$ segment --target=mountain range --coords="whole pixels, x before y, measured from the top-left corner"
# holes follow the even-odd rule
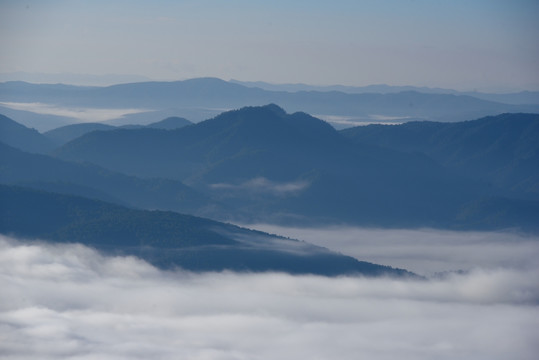
[[[55,177],[41,175],[45,168],[30,175],[19,172],[3,182],[12,184],[41,183],[41,188],[60,181],[76,184],[105,194],[104,200],[121,196],[122,203],[140,207],[182,211],[229,221],[298,224],[330,224],[343,223],[368,226],[467,228],[479,225],[485,209],[477,205],[489,200],[514,209],[529,208],[518,201],[537,201],[534,192],[538,171],[534,161],[536,135],[516,120],[521,118],[532,126],[537,122],[533,115],[515,114],[468,122],[449,124],[422,122],[382,128],[388,130],[419,126],[426,133],[431,126],[448,126],[456,132],[452,153],[452,164],[424,149],[393,148],[376,141],[375,135],[368,141],[352,134],[372,131],[378,126],[366,126],[339,132],[325,122],[304,113],[288,114],[275,104],[261,107],[249,107],[227,112],[204,122],[172,130],[155,129],[147,127],[127,128],[90,132],[52,151],[47,159],[57,164],[71,164],[70,174],[79,174],[81,163],[92,163],[100,173],[111,173],[105,179],[126,177],[112,185],[89,175]],[[470,126],[478,127],[477,135],[498,145],[512,132],[517,152],[501,145],[489,152],[483,151],[480,158],[464,145],[480,140],[465,137]],[[528,229],[537,228],[527,217],[493,223],[486,214],[482,227],[490,228],[521,227]],[[401,141],[419,144],[412,136],[403,134]],[[493,164],[491,168],[477,167],[472,160],[485,164]],[[136,185],[126,185],[119,191],[122,181]],[[511,177],[503,177],[504,168]],[[15,159],[11,164],[25,163]],[[473,162],[464,167],[464,160]],[[465,220],[474,218],[473,225]],[[40,168],[26,165],[25,169]],[[505,148],[508,153],[500,157]],[[439,147],[440,141],[432,140]],[[85,194],[71,190],[75,194]]]
[[[352,94],[373,93],[387,94],[404,92],[408,91],[431,94],[443,94],[462,95],[474,97],[480,99],[508,104],[519,105],[524,105],[539,104],[539,91],[524,91],[509,93],[489,93],[474,91],[458,91],[450,89],[410,86],[393,86],[384,84],[380,84],[363,86],[347,86],[339,85],[319,86],[303,84],[273,84],[261,81],[251,82],[235,80],[230,80],[230,82],[249,87],[254,87],[272,91],[285,91],[290,92],[309,91],[328,92],[335,91]]]
[[[539,114],[504,114],[470,121],[445,123],[424,121],[393,125],[368,125],[338,131],[326,122],[303,112],[289,113],[274,103],[224,112],[216,117],[194,124],[180,118],[172,118],[145,126],[111,126],[100,124],[75,124],[42,134],[1,115],[0,170],[3,220],[0,233],[59,241],[79,241],[106,251],[140,256],[161,267],[179,266],[193,270],[217,270],[280,271],[334,275],[349,273],[380,274],[391,270],[375,267],[310,245],[247,230],[215,221],[296,225],[356,225],[374,227],[405,228],[430,227],[447,229],[492,230],[512,228],[527,232],[539,232]]]
[[[301,221],[341,221],[373,225],[420,225],[420,219],[429,214],[429,221],[439,221],[481,189],[478,185],[453,176],[429,158],[368,145],[358,145],[344,138],[328,124],[305,113],[287,114],[275,104],[262,107],[250,107],[224,113],[212,119],[187,127],[170,131],[143,129],[92,132],[60,147],[53,154],[64,160],[93,163],[108,169],[143,178],[165,178],[181,181],[214,198],[238,209],[242,220]],[[248,214],[253,218],[242,219]],[[443,203],[444,207],[433,205]]]
[[[15,103],[42,103],[64,108],[136,109],[146,113],[146,119],[152,112],[166,110],[176,115],[198,122],[217,115],[224,110],[238,108],[248,105],[253,106],[261,106],[270,103],[277,103],[289,112],[304,111],[334,122],[335,126],[342,126],[343,122],[349,124],[386,120],[402,122],[418,119],[455,122],[508,112],[539,112],[539,105],[536,100],[530,104],[521,104],[522,100],[510,101],[506,103],[483,99],[458,93],[426,93],[413,90],[381,93],[377,92],[349,93],[340,91],[321,89],[305,91],[268,90],[257,87],[251,87],[214,78],[199,78],[173,82],[146,82],[116,85],[105,87],[87,87],[56,84],[32,84],[21,82],[10,82],[0,83],[0,105],[13,111],[18,111],[19,115],[12,113],[7,115],[16,116],[27,125],[40,128],[39,116],[33,118],[28,110],[23,114],[18,110],[9,109]],[[137,113],[123,116],[127,122],[143,121]],[[536,97],[532,93],[530,101]],[[72,123],[79,122],[73,118]]]
[[[140,125],[124,125],[119,127],[102,123],[82,123],[63,126],[42,133],[57,146],[62,145],[83,135],[90,132],[100,130],[111,130],[119,128],[127,128],[133,129],[145,127],[149,128],[169,130],[177,129],[188,125],[192,125],[192,122],[184,118],[178,117],[169,117],[159,121],[144,126]]]
[[[394,126],[373,125],[342,130],[341,134],[359,144],[368,144],[410,153],[422,153],[455,172],[509,191],[513,194],[520,194],[525,198],[539,199],[539,114],[503,114],[498,116],[489,117],[460,123],[412,122]]]

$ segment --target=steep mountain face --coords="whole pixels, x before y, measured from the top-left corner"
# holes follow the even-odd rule
[[[360,261],[313,245],[196,217],[169,212],[135,210],[94,200],[15,187],[0,185],[0,233],[58,242],[78,242],[110,253],[136,255],[162,268],[178,267],[195,271],[220,271],[224,270],[247,271],[283,271],[291,273],[305,273],[334,276],[348,274],[404,276],[414,276],[407,271]]]
[[[44,153],[54,149],[54,143],[34,129],[30,129],[3,115],[0,115],[0,142],[1,142],[22,150],[35,153]]]
[[[482,118],[478,120],[456,123],[416,122],[393,126],[385,126],[373,125],[342,130],[341,134],[359,143],[381,146],[407,152],[422,152],[445,166],[462,174],[524,196],[539,199],[539,114],[504,114],[498,116]]]
[[[16,149],[0,143],[0,183],[7,184],[17,184],[56,192],[79,195],[132,206],[151,209],[156,208],[190,213],[209,214],[220,206],[215,203],[202,194],[178,181],[159,179],[140,179],[98,167],[94,165],[73,163],[61,160],[44,155],[26,153]]]
[[[463,204],[485,194],[484,187],[451,174],[426,156],[404,153],[365,144],[356,144],[344,138],[328,124],[304,113],[288,114],[274,104],[262,107],[250,107],[225,113],[213,119],[177,130],[165,131],[151,129],[125,130],[91,133],[63,146],[55,155],[65,159],[90,162],[137,176],[179,179],[237,210],[225,216],[246,221],[344,222],[376,226],[447,226]]]

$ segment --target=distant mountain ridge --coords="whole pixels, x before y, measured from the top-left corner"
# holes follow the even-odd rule
[[[303,84],[275,84],[259,81],[254,82],[234,80],[230,80],[230,82],[250,87],[254,87],[272,91],[285,91],[289,92],[310,91],[328,92],[335,91],[353,94],[372,93],[386,94],[410,91],[431,94],[441,94],[464,95],[471,96],[480,99],[514,105],[526,105],[539,104],[539,91],[524,91],[508,93],[489,93],[474,91],[459,91],[450,89],[415,86],[398,86],[381,84],[362,86],[355,86],[333,85],[320,86]]]
[[[539,112],[539,104],[514,105],[484,100],[461,94],[422,93],[415,91],[403,91],[395,93],[347,93],[340,91],[272,91],[250,87],[214,78],[199,78],[173,82],[150,82],[123,84],[105,87],[77,87],[61,85],[40,85],[17,82],[0,83],[0,102],[32,103],[37,102],[67,107],[116,108],[133,108],[151,110],[176,109],[176,114],[198,121],[204,120],[216,115],[215,109],[232,109],[247,106],[260,106],[270,103],[277,103],[289,112],[304,111],[311,114],[330,116],[343,116],[358,121],[372,121],[382,117],[396,118],[405,121],[409,118],[439,121],[461,121],[508,112]],[[188,116],[182,114],[192,114]]]
[[[151,123],[145,126],[139,125],[128,125],[119,127],[102,123],[82,123],[63,126],[46,132],[43,135],[52,141],[58,146],[62,145],[83,135],[90,132],[99,130],[101,131],[112,130],[120,128],[142,128],[144,127],[157,129],[170,130],[181,128],[181,127],[193,124],[189,120],[179,117],[169,117],[157,122]]]

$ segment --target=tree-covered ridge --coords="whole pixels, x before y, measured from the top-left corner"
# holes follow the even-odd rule
[[[177,267],[197,271],[220,271],[225,270],[248,271],[281,271],[295,273],[310,273],[333,276],[347,274],[411,276],[407,271],[360,261],[316,246],[198,217],[163,211],[137,210],[90,199],[35,190],[19,187],[0,185],[0,233],[26,238],[62,242],[81,243],[110,253],[136,255],[160,267]]]
[[[414,122],[393,126],[367,126],[338,132],[326,122],[301,112],[289,114],[275,104],[228,111],[206,121],[172,130],[155,129],[150,127],[118,128],[87,133],[57,149],[54,153],[56,158],[22,152],[6,146],[2,148],[0,183],[15,184],[57,192],[81,195],[140,208],[178,211],[225,221],[278,223],[295,225],[340,224],[396,228],[425,227],[457,229],[498,229],[513,228],[535,231],[539,228],[532,219],[539,217],[534,202],[538,201],[539,167],[538,149],[539,137],[537,114],[508,114],[459,123]],[[494,203],[499,214],[520,214],[520,216],[494,216],[485,203]]]
[[[503,114],[470,121],[456,123],[414,122],[390,126],[372,125],[347,129],[340,132],[344,136],[358,143],[375,145],[402,151],[423,153],[447,167],[464,175],[487,182],[507,191],[515,192],[534,199],[539,199],[539,114]]]
[[[489,194],[482,185],[449,172],[433,160],[423,155],[411,154],[367,144],[358,144],[346,138],[324,121],[303,113],[288,114],[275,104],[260,107],[248,107],[226,112],[216,117],[194,125],[171,131],[160,131],[152,129],[121,130],[89,133],[59,148],[55,156],[72,161],[86,161],[136,176],[180,179],[213,199],[226,204],[235,211],[224,216],[235,220],[279,222],[283,221],[335,223],[340,222],[372,226],[408,227],[413,226],[450,227],[463,204]]]
[[[34,153],[44,153],[50,151],[54,148],[54,142],[34,129],[28,128],[5,116],[0,114],[0,142],[1,142],[22,150]]]
[[[219,206],[202,194],[178,181],[163,179],[142,179],[105,169],[89,163],[75,163],[62,160],[41,154],[33,154],[24,152],[0,143],[0,183],[25,186],[62,193],[84,196],[135,207],[178,211],[192,213],[203,213]]]

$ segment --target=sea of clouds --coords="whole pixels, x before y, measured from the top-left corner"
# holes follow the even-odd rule
[[[251,224],[246,227],[305,241],[367,261],[406,269],[429,277],[440,272],[465,270],[466,271],[477,268],[488,269],[502,268],[527,270],[539,267],[539,236],[519,233],[512,231],[495,231],[491,232],[471,231],[448,231],[433,229],[383,229],[340,226],[317,228],[287,227],[264,224]]]
[[[515,250],[506,254],[513,259],[496,264],[500,249],[491,250],[487,243],[483,249],[490,259],[478,265],[469,264],[465,272],[451,273],[422,280],[384,278],[297,276],[279,273],[241,274],[231,272],[196,274],[183,271],[161,271],[134,257],[110,257],[80,245],[57,245],[0,237],[0,354],[3,359],[319,359],[535,359],[539,351],[539,264],[530,258],[538,253],[539,243],[533,238],[512,235],[505,248],[525,246],[532,254]],[[452,252],[449,242],[438,254],[436,263],[461,267],[467,260],[476,261],[481,255],[466,254],[463,242],[457,241]],[[392,237],[397,235],[380,230],[342,229],[351,232]],[[476,252],[482,241],[479,233],[460,234],[471,237],[470,251]],[[427,247],[421,252],[419,231],[416,258],[432,256],[434,249]],[[439,234],[441,244],[457,234],[430,232],[430,237]],[[338,229],[319,230],[320,239],[327,235],[338,235]],[[432,263],[418,261],[415,268],[431,271]],[[380,243],[380,254],[393,247]],[[455,254],[460,251],[464,259],[454,263]],[[371,243],[368,253],[375,254],[375,245]],[[314,230],[303,229],[305,235]],[[402,234],[412,246],[413,241]],[[397,249],[387,259],[396,256]],[[300,229],[287,229],[299,233]]]

